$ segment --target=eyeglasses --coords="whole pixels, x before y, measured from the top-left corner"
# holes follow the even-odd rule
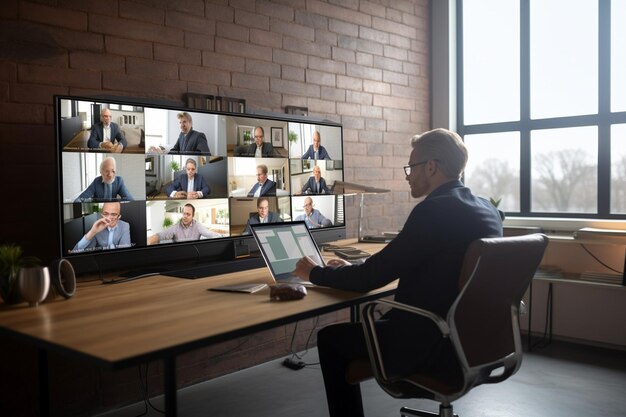
[[[412,166],[413,167],[425,164],[429,161],[423,161],[421,162],[417,162],[417,163],[404,166],[403,167],[406,176],[409,176],[411,173]]]
[[[262,139],[265,137],[263,136],[254,136],[255,139]]]
[[[109,217],[114,219],[119,217],[120,215],[119,213],[115,213],[103,212],[101,213],[102,217]]]

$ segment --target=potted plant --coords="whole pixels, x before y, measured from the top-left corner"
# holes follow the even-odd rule
[[[294,143],[298,140],[298,135],[297,133],[293,131],[289,131],[288,136],[288,138],[289,142]]]
[[[173,225],[173,221],[168,217],[164,217],[162,225],[164,229],[166,229]]]
[[[172,171],[172,180],[174,180],[175,174],[180,170],[180,166],[178,162],[173,160],[169,164]]]
[[[19,292],[18,283],[19,272],[22,267],[39,265],[39,260],[34,257],[22,257],[22,247],[14,244],[6,244],[0,246],[0,295],[6,304],[15,304],[21,302],[22,298]]]

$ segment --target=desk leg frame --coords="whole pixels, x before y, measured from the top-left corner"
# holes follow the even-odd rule
[[[50,417],[49,396],[49,379],[48,356],[47,351],[43,349],[38,349],[39,395],[39,415],[42,417]]]
[[[164,393],[165,411],[165,415],[169,417],[175,417],[177,414],[177,404],[176,361],[175,356],[172,356],[164,358]]]

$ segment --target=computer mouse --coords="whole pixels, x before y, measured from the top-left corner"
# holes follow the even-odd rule
[[[270,286],[270,301],[285,301],[298,300],[303,298],[307,295],[307,291],[305,287],[300,284],[284,283],[280,283]]]

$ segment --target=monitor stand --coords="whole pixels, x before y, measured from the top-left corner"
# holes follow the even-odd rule
[[[358,219],[358,242],[367,243],[386,243],[390,242],[393,238],[393,236],[381,235],[363,235],[363,221],[364,203],[364,199],[365,193],[361,193],[360,196],[359,214]]]

